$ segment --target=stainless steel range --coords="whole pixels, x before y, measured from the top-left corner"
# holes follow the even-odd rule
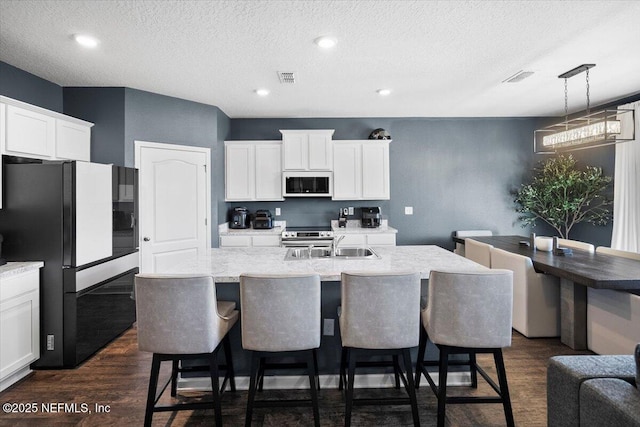
[[[292,247],[327,246],[331,246],[334,238],[334,233],[330,227],[288,227],[288,225],[281,235],[282,247]]]

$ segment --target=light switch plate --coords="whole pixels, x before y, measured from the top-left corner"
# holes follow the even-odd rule
[[[413,207],[409,206],[405,206],[405,215],[413,215]]]
[[[275,216],[280,216],[281,214],[281,208],[275,208]]]
[[[348,207],[348,214],[350,215],[354,215],[354,207]]]

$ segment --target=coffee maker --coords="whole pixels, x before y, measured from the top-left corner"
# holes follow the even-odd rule
[[[230,210],[229,215],[229,229],[244,229],[249,228],[250,225],[248,211],[245,207],[237,207]]]
[[[365,228],[375,228],[381,226],[381,211],[380,207],[361,207],[361,226]]]

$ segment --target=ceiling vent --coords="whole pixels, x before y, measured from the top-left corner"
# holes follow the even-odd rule
[[[516,83],[521,81],[527,78],[533,74],[535,73],[532,71],[523,71],[521,70],[516,73],[508,78],[502,81],[502,83]]]
[[[281,84],[292,84],[296,81],[294,72],[278,72],[278,76]]]

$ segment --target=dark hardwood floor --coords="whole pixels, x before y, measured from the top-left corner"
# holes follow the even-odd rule
[[[0,394],[0,403],[36,403],[37,413],[0,413],[0,426],[119,426],[142,425],[151,358],[150,354],[137,351],[136,331],[133,327],[77,369],[37,371]],[[582,354],[590,352],[576,352],[561,344],[559,339],[527,339],[514,331],[512,347],[505,349],[505,361],[516,424],[522,426],[546,426],[546,367],[549,356],[564,354]],[[505,426],[502,406],[495,404],[478,405],[450,405],[447,410],[447,424],[453,426]],[[413,425],[409,407],[355,407],[352,422],[353,426],[392,426]],[[256,409],[253,419],[253,426],[307,426],[313,424],[311,408]],[[154,426],[184,426],[213,425],[213,410],[175,412],[154,414]],[[320,416],[322,426],[343,426],[343,394],[337,390],[320,390]],[[226,426],[243,426],[247,391],[223,394],[223,421]],[[418,393],[421,426],[436,426],[436,401],[424,378]],[[59,413],[42,413],[42,404],[77,404],[77,408],[61,408]],[[393,389],[377,390],[356,390],[356,393],[372,393],[378,396],[393,396],[400,392]],[[478,356],[483,367],[495,377],[495,369],[489,358]],[[477,394],[489,394],[490,388],[481,379]],[[108,406],[109,412],[96,412],[95,404]],[[169,363],[162,374],[167,378]],[[299,391],[274,393],[306,393]]]

